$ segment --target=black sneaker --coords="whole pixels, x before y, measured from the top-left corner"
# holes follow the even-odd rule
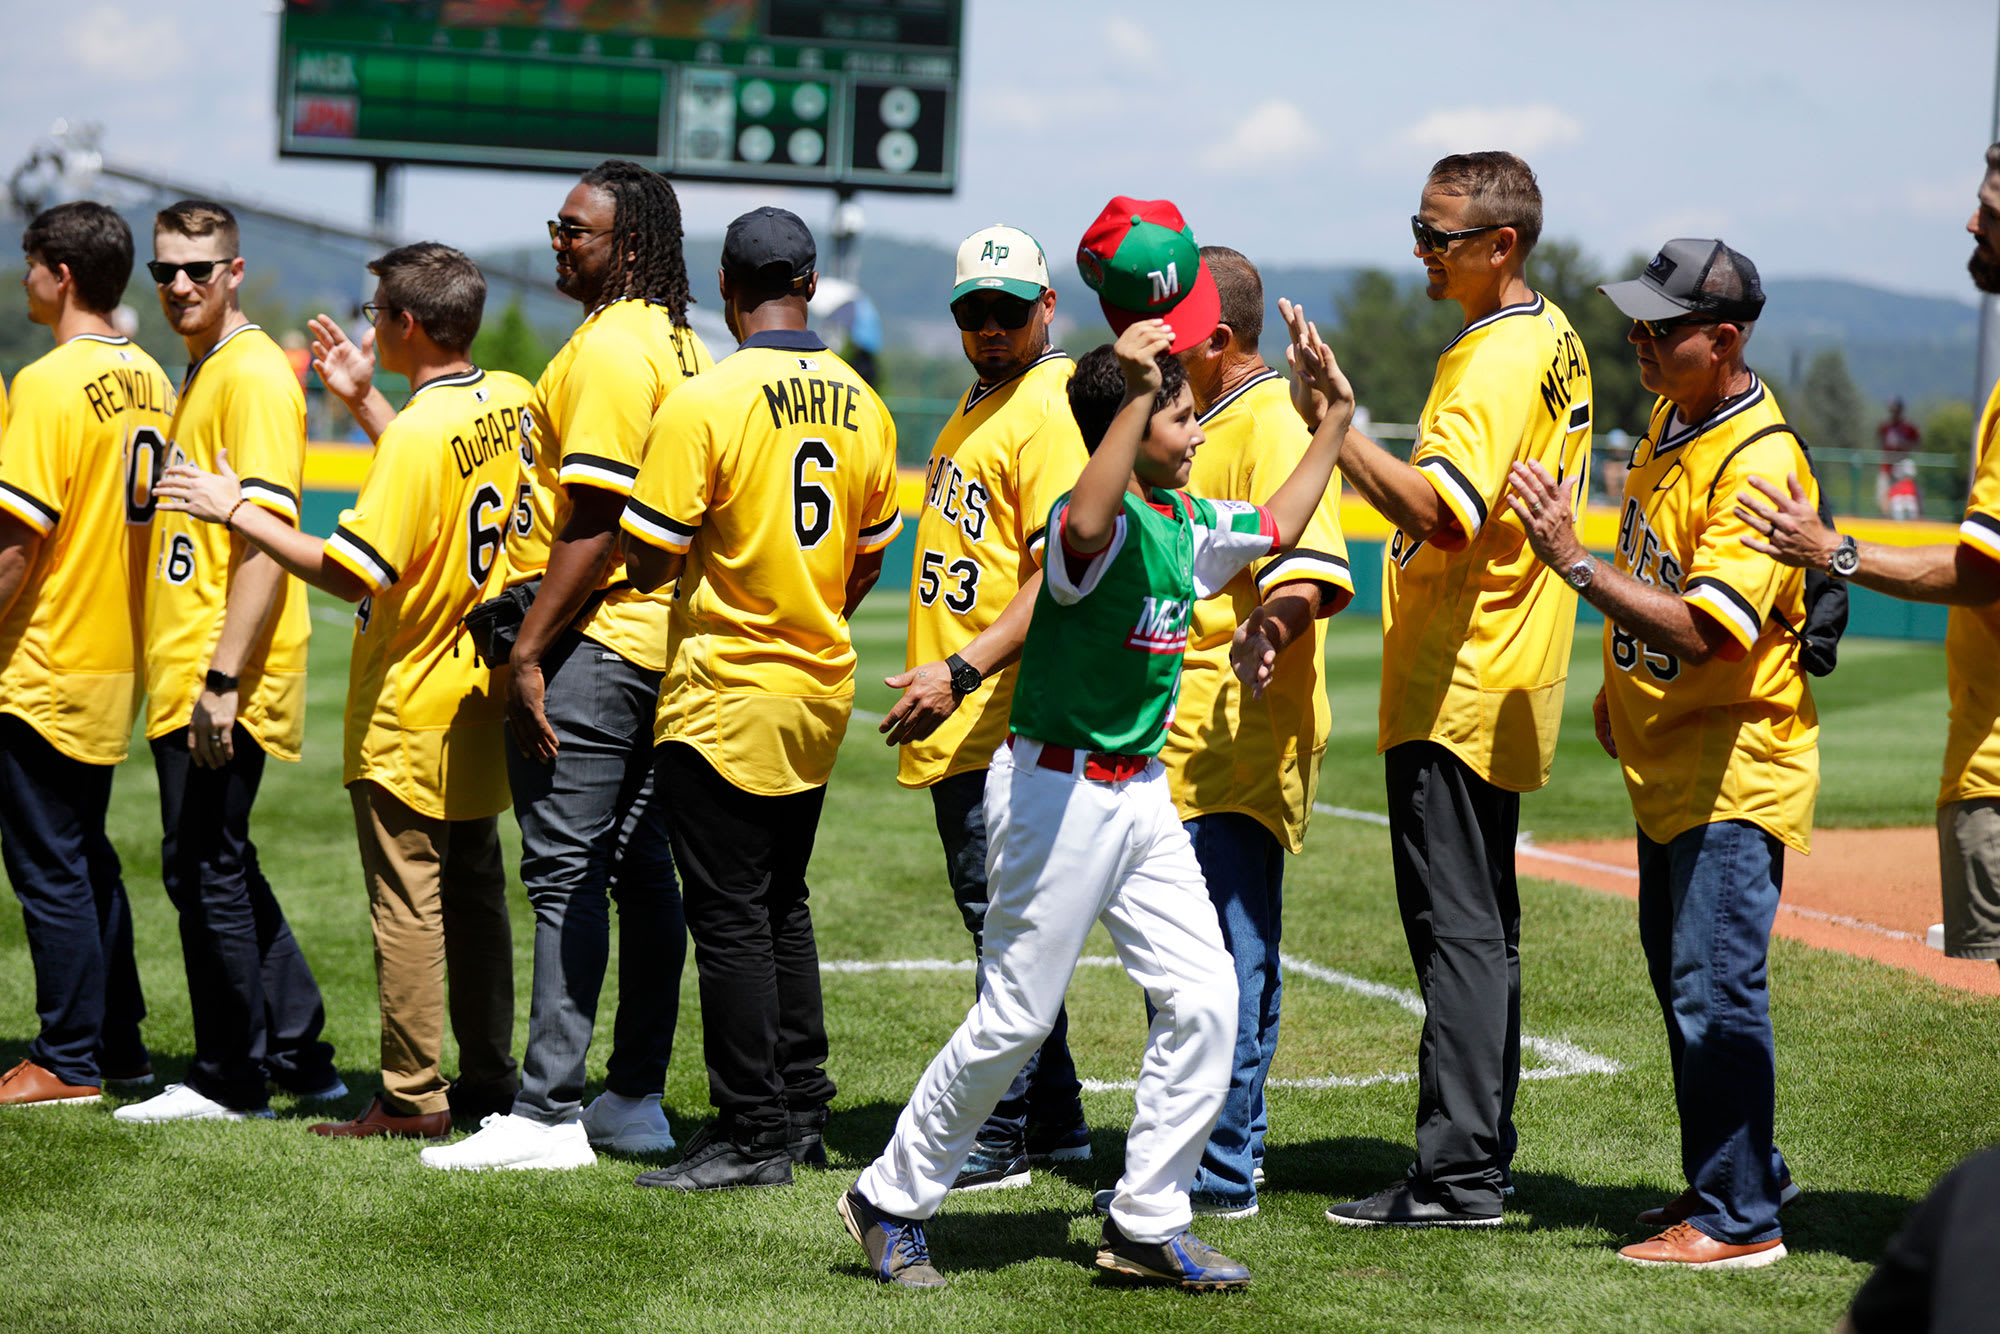
[[[1096,1260],[1097,1267],[1134,1277],[1171,1283],[1186,1289],[1208,1291],[1247,1287],[1252,1279],[1246,1268],[1185,1230],[1165,1242],[1147,1243],[1130,1240],[1108,1216],[1104,1221],[1102,1239]]]
[[[1079,1105],[1073,1118],[1051,1123],[1029,1121],[1026,1130],[1026,1154],[1031,1164],[1043,1164],[1059,1161],[1082,1161],[1091,1158],[1090,1129]]]
[[[946,1280],[931,1264],[922,1222],[890,1215],[875,1208],[856,1189],[849,1188],[837,1203],[836,1209],[853,1239],[863,1247],[877,1281],[915,1288],[935,1288],[945,1286]]]
[[[642,1173],[634,1183],[639,1186],[674,1189],[686,1192],[793,1184],[792,1162],[782,1142],[760,1143],[757,1139],[745,1144],[737,1142],[718,1122],[711,1122],[690,1141],[682,1159],[670,1167]]]
[[[788,1110],[786,1151],[793,1165],[823,1169],[829,1166],[823,1139],[824,1128],[830,1119],[829,1109],[823,1105],[810,1108]]]
[[[1031,1181],[1029,1159],[1019,1144],[976,1140],[973,1152],[955,1178],[950,1188],[952,1192],[971,1192],[1026,1187]]]
[[[1502,1220],[1501,1213],[1482,1214],[1461,1209],[1448,1201],[1437,1198],[1419,1184],[1404,1179],[1362,1200],[1334,1205],[1325,1212],[1329,1221],[1348,1226],[1455,1227],[1498,1226]]]

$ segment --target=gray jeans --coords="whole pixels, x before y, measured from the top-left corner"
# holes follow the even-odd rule
[[[631,1098],[661,1093],[672,1048],[687,936],[663,811],[653,799],[652,735],[661,674],[647,671],[573,631],[563,637],[544,661],[545,713],[560,745],[554,764],[541,765],[509,746],[508,767],[522,840],[521,879],[536,916],[530,1029],[514,1113],[550,1125],[572,1120],[581,1106],[587,1056],[609,953],[609,902],[618,902],[620,932],[619,1003],[605,1083],[609,1090]]]

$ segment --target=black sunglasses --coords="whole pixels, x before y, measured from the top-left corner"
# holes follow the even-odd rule
[[[375,324],[383,313],[395,314],[400,312],[398,308],[382,304],[368,303],[361,306],[361,312],[365,320],[371,325]]]
[[[1685,316],[1664,320],[1633,320],[1633,327],[1649,340],[1664,339],[1677,329],[1700,326],[1713,326],[1725,322],[1696,316]]]
[[[1413,235],[1418,244],[1434,254],[1443,255],[1456,240],[1507,227],[1518,226],[1514,223],[1488,225],[1452,231],[1443,231],[1424,222],[1413,214],[1410,219]]]
[[[205,284],[211,280],[218,266],[226,267],[232,263],[235,257],[221,259],[199,260],[180,263],[174,263],[156,260],[147,262],[146,267],[153,280],[160,286],[169,286],[175,282],[179,273],[184,271],[192,282],[198,285]]]
[[[1016,331],[1024,327],[1031,319],[1037,303],[1005,293],[983,294],[968,293],[950,306],[955,323],[964,332],[979,332],[985,329],[989,316],[1005,331]]]
[[[572,246],[592,236],[609,232],[612,229],[593,229],[578,223],[555,220],[548,220],[546,224],[551,242],[567,246]]]

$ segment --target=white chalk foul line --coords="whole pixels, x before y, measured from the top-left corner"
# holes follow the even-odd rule
[[[1544,849],[1535,845],[1532,832],[1522,832],[1517,836],[1516,855],[1554,864],[1565,865],[1633,880],[1638,879],[1638,871],[1634,868]],[[1781,902],[1777,911],[1797,918],[1828,924],[1900,941],[1924,943],[1924,937],[1848,916]],[[1364,822],[1388,825],[1388,816],[1380,814],[1316,803],[1315,811]]]
[[[1522,1079],[1546,1079],[1587,1074],[1619,1074],[1622,1065],[1564,1039],[1522,1035],[1522,1048],[1537,1058],[1538,1064],[1522,1069]],[[1395,1005],[1420,1019],[1425,1013],[1423,1001],[1417,993],[1350,974],[1283,953],[1280,960],[1287,972]],[[821,972],[846,975],[903,972],[972,972],[973,960],[916,959],[869,961],[841,960],[820,962]],[[1333,1075],[1268,1081],[1271,1087],[1316,1090],[1363,1087],[1411,1082],[1415,1073],[1379,1071],[1368,1075]],[[1106,1081],[1081,1079],[1083,1089],[1093,1092],[1135,1090],[1137,1081]],[[1119,960],[1109,956],[1086,956],[1077,960],[1080,967],[1119,968]]]

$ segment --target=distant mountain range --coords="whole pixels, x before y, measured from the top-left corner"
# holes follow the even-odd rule
[[[1775,279],[1766,283],[1768,305],[1752,346],[1752,360],[1769,376],[1783,382],[1817,347],[1840,346],[1861,389],[1876,401],[1901,395],[1915,405],[1972,395],[1979,309],[1968,301],[1904,294],[1836,279]],[[955,355],[959,340],[945,308],[953,271],[953,251],[928,242],[869,235],[859,243],[860,281],[882,314],[888,343],[946,356]],[[245,218],[242,247],[249,261],[252,292],[288,309],[352,310],[366,284],[364,247],[302,236],[285,227]],[[531,323],[556,337],[576,322],[578,308],[553,290],[552,256],[544,243],[478,255],[489,267],[493,308],[518,296]],[[1270,306],[1266,328],[1278,328],[1276,300],[1281,294],[1301,301],[1321,321],[1332,318],[1334,293],[1344,290],[1359,267],[1272,265],[1263,270]],[[720,314],[713,283],[721,249],[718,238],[691,238],[686,245],[692,285],[705,326]],[[1095,302],[1077,278],[1066,254],[1050,257],[1063,303],[1058,312],[1069,326],[1102,324]],[[129,219],[142,242],[150,230],[150,212],[134,209]],[[822,270],[831,270],[830,243],[821,257]],[[501,269],[520,275],[518,283],[500,278]]]

